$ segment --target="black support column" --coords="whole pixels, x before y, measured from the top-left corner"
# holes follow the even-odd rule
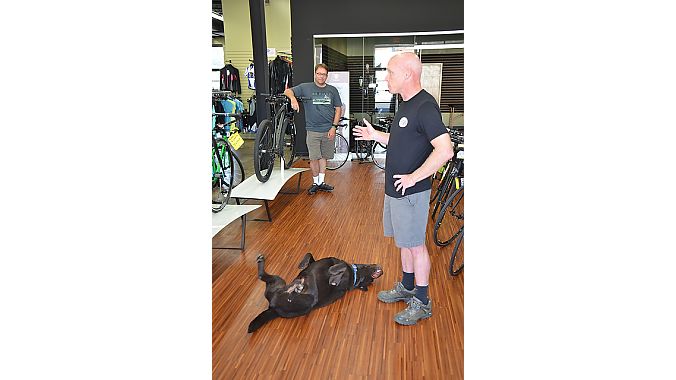
[[[267,58],[267,51],[266,32],[265,17],[264,0],[249,0],[250,17],[251,21],[252,42],[254,62],[256,90],[256,108],[257,122],[259,126],[263,120],[267,118],[269,110],[264,98],[261,93],[269,93],[269,72]]]

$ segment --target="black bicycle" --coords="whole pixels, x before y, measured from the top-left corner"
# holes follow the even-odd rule
[[[449,272],[452,276],[456,276],[463,270],[464,266],[464,247],[463,243],[464,233],[464,226],[462,226],[453,249],[449,265]]]
[[[464,159],[464,136],[459,132],[451,129],[449,132],[453,144],[454,152],[453,158],[448,161],[443,167],[432,176],[432,187],[433,191],[430,200],[430,204],[435,203],[431,216],[434,219],[439,208],[446,200],[448,196],[454,192],[459,187],[453,182],[454,178],[463,177]],[[438,182],[435,187],[435,181]]]
[[[447,246],[458,236],[461,231],[462,223],[464,219],[464,182],[461,178],[457,177],[453,181],[455,186],[459,186],[446,200],[441,208],[439,213],[436,217],[433,232],[434,242],[439,246]]]
[[[269,178],[274,167],[274,162],[277,156],[284,158],[284,168],[289,169],[296,157],[295,153],[296,129],[293,117],[294,111],[291,106],[289,98],[282,94],[268,96],[265,101],[271,106],[271,118],[262,121],[256,133],[254,145],[254,168],[256,176],[260,182],[266,182]],[[295,97],[300,101],[308,100],[307,98]]]
[[[347,124],[340,124],[336,127],[336,131],[334,141],[334,154],[332,159],[326,160],[326,168],[330,170],[334,170],[338,169],[344,165],[347,161],[350,156],[349,141],[343,136],[343,129],[349,125]],[[341,116],[340,122],[344,121],[348,121],[350,120]]]
[[[445,178],[442,182],[442,186],[437,192],[437,202],[432,213],[432,217],[435,221],[433,232],[434,242],[439,246],[445,246],[449,244],[459,235],[462,230],[462,223],[464,216],[464,138],[460,140],[457,136],[452,138],[455,153]],[[435,215],[440,204],[439,215]]]
[[[354,147],[356,159],[361,163],[367,162],[371,162],[381,169],[385,169],[386,156],[387,146],[373,140],[355,140],[355,147]],[[374,129],[382,132],[389,133],[390,126],[392,121],[392,117],[387,117],[385,118],[379,118],[377,122],[372,122],[371,124]],[[359,121],[358,125],[363,126],[363,123]]]
[[[435,221],[433,233],[435,243],[439,246],[445,246],[451,243],[457,237],[460,232],[464,218],[464,184],[460,181],[457,182],[460,183],[459,188],[450,195],[442,207]]]
[[[381,169],[385,169],[386,160],[387,146],[380,143],[374,141],[371,146],[371,156],[374,164]],[[373,127],[383,132],[389,133],[391,124],[393,120],[393,117],[379,118],[377,124]]]
[[[244,170],[241,161],[232,148],[227,138],[237,128],[228,128],[241,118],[241,114],[235,113],[212,113],[212,116],[220,115],[232,119],[228,122],[224,124],[216,124],[212,131],[212,212],[216,213],[222,210],[229,202],[232,189],[240,183],[241,183],[244,177]]]

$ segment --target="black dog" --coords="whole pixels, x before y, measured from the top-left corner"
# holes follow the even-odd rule
[[[265,296],[269,303],[269,308],[258,315],[250,324],[248,328],[249,333],[253,332],[269,321],[278,317],[289,318],[307,314],[312,310],[332,303],[344,295],[347,291],[356,288],[366,291],[368,286],[383,273],[380,266],[373,264],[350,264],[334,257],[325,258],[315,261],[311,253],[307,253],[299,265],[300,273],[288,286],[280,276],[267,274],[264,269],[265,258],[262,254],[257,257],[258,269],[258,277],[266,283]]]

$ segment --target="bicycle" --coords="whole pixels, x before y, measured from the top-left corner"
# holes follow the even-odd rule
[[[459,183],[459,187],[445,201],[435,221],[433,232],[434,242],[439,246],[446,246],[456,239],[462,231],[463,224],[456,229],[457,223],[464,220],[464,182],[457,179],[452,182]]]
[[[373,161],[368,159],[371,155],[371,153],[373,142],[372,140],[355,140],[355,154],[356,158],[355,159],[359,161],[359,163],[371,162]]]
[[[360,163],[371,162],[381,169],[385,168],[387,146],[372,140],[355,140],[355,152],[356,158]],[[389,133],[392,118],[389,117],[378,119],[378,123],[371,123],[374,129],[383,132]]]
[[[432,216],[435,221],[433,232],[434,242],[439,246],[445,246],[449,244],[463,232],[463,225],[456,229],[457,224],[456,221],[464,221],[464,180],[463,176],[464,158],[464,139],[452,138],[455,145],[454,149],[455,153],[454,158],[447,176],[443,181],[443,186],[438,190],[437,201]],[[438,206],[443,203],[438,215],[435,215]]]
[[[270,119],[263,120],[258,128],[255,138],[253,155],[254,159],[254,168],[256,176],[260,182],[266,182],[269,178],[274,167],[274,162],[277,156],[283,158],[285,170],[290,168],[295,158],[295,149],[296,129],[293,117],[295,112],[291,107],[289,98],[282,94],[267,96],[266,101],[271,107],[272,111]],[[310,99],[299,97],[295,97],[300,101],[305,101]]]
[[[463,243],[464,231],[464,224],[460,229],[456,242],[453,249],[449,265],[449,272],[452,276],[456,276],[463,270],[464,266],[464,247]]]
[[[380,143],[374,141],[371,146],[371,154],[372,160],[375,165],[381,169],[385,170],[386,158],[387,146]],[[389,134],[391,124],[394,118],[391,117],[385,117],[387,118],[380,119],[378,124],[373,127]]]
[[[454,157],[446,163],[443,167],[432,176],[432,182],[434,182],[437,176],[440,174],[439,182],[435,189],[433,185],[434,191],[430,199],[430,204],[436,202],[433,210],[430,216],[434,219],[439,206],[445,202],[449,194],[451,194],[459,187],[450,180],[459,177],[462,177],[464,165],[463,157],[464,153],[464,138],[462,134],[457,131],[450,130],[451,141],[454,145]]]
[[[229,137],[231,133],[235,132],[238,128],[226,128],[241,118],[241,114],[233,113],[212,113],[212,116],[221,115],[233,118],[232,120],[224,124],[216,124],[212,130],[212,212],[216,213],[220,211],[229,203],[231,191],[235,186],[242,182],[244,175],[244,170],[241,161],[234,151],[229,141],[223,137]],[[214,201],[213,192],[217,189],[217,195]]]
[[[334,139],[334,154],[332,159],[326,160],[326,169],[333,170],[339,169],[341,167],[345,164],[350,156],[349,142],[344,136],[342,132],[344,128],[348,126],[347,124],[339,124],[336,128],[336,133]],[[348,121],[349,119],[342,117],[341,116],[340,121]]]

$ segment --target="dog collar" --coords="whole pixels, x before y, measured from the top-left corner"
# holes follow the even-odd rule
[[[354,273],[353,287],[355,287],[356,283],[357,275],[357,268],[355,264],[352,264],[352,266]]]

